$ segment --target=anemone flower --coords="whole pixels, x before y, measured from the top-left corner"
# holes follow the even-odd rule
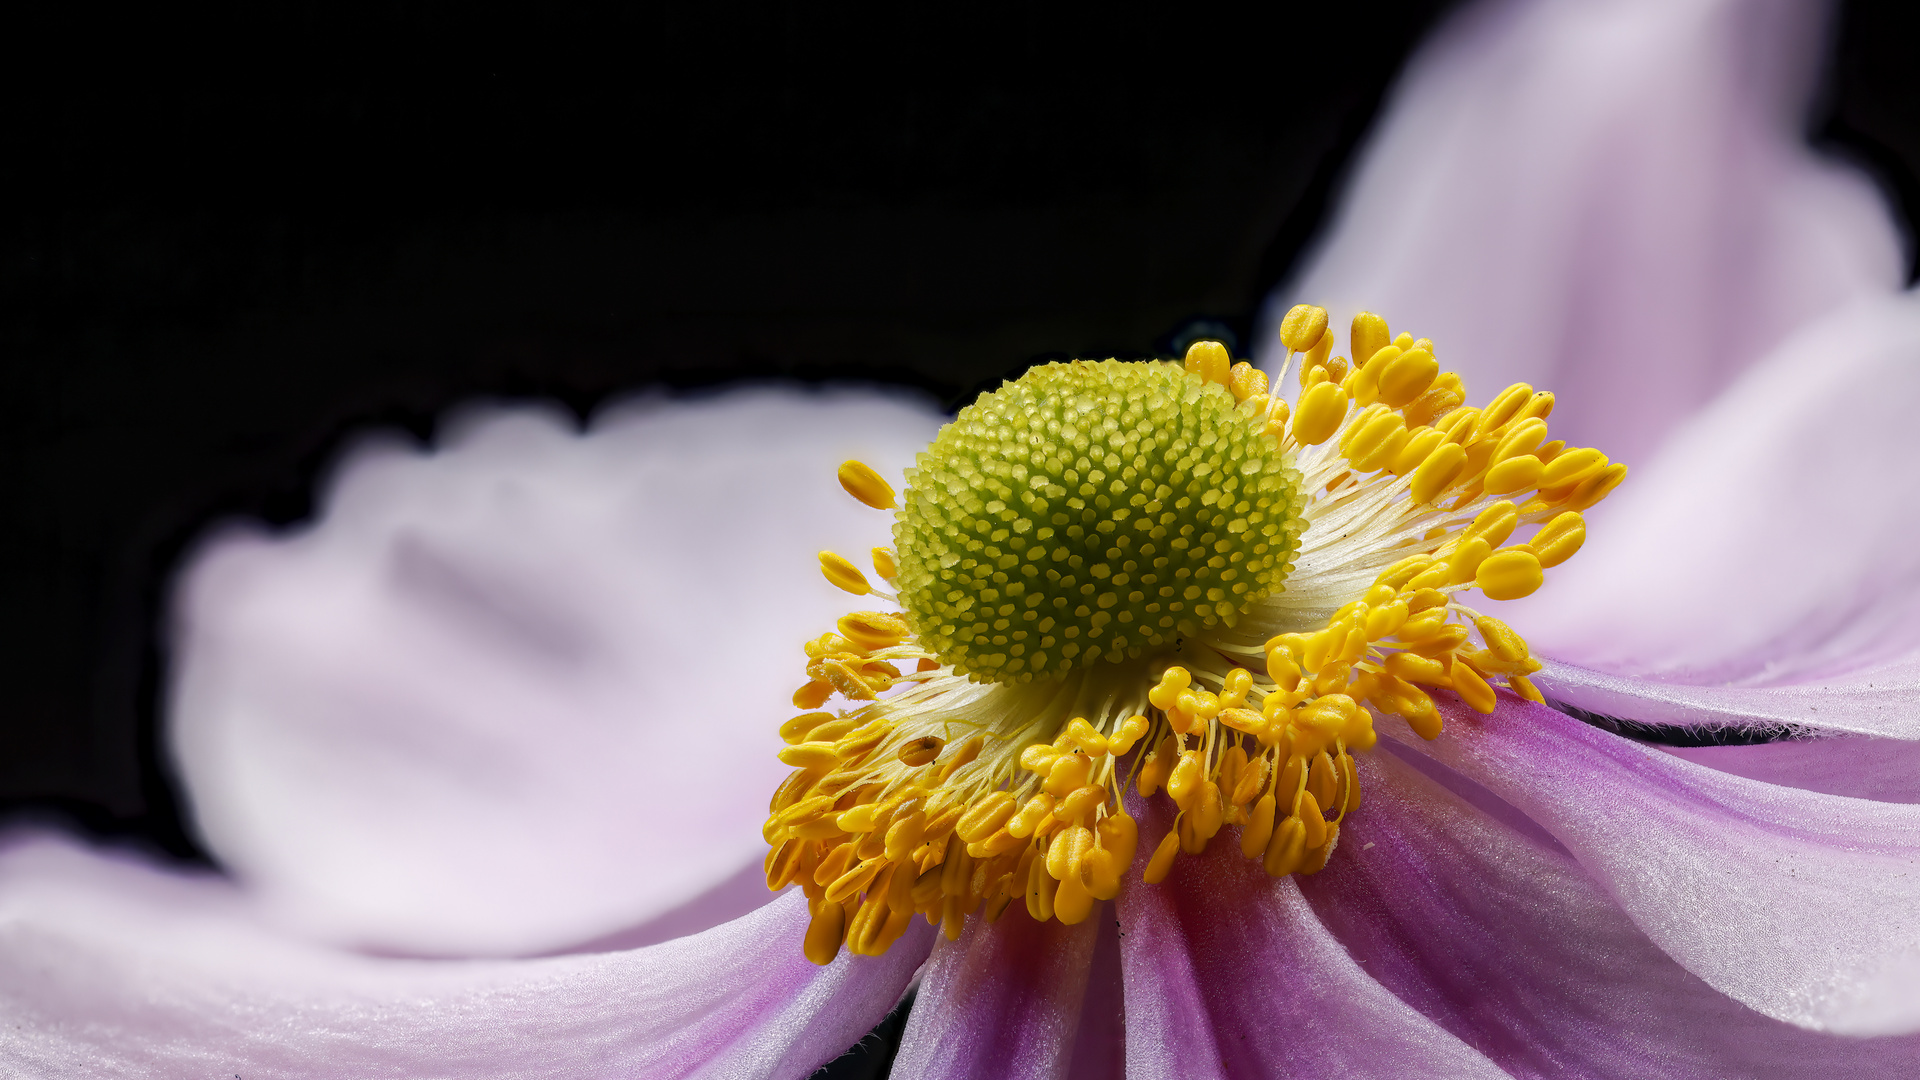
[[[1455,22],[1409,71],[1324,253],[1294,292],[1335,308],[1276,320],[1293,365],[1270,389],[1306,384],[1287,410],[1205,348],[1190,367],[1084,365],[1073,374],[1194,431],[1166,545],[1232,494],[1225,558],[1191,598],[1123,594],[1110,564],[1085,611],[1042,568],[1055,645],[962,621],[939,575],[971,572],[977,608],[1008,550],[937,548],[946,528],[1012,510],[1036,535],[1060,510],[966,496],[1012,465],[993,443],[1023,417],[1077,452],[1044,472],[1060,488],[1080,455],[1043,369],[954,428],[906,400],[765,390],[607,411],[584,437],[537,411],[473,412],[430,452],[371,443],[341,466],[318,523],[296,536],[233,530],[209,541],[182,582],[171,717],[196,820],[235,879],[189,876],[53,838],[18,835],[0,857],[0,1059],[25,1076],[804,1076],[858,1038],[918,979],[899,1075],[1775,1075],[1911,1073],[1920,1029],[1919,804],[1913,470],[1896,419],[1920,387],[1920,309],[1900,295],[1892,235],[1861,186],[1789,149],[1803,9],[1768,5],[1611,3],[1479,6]],[[872,503],[925,447],[882,562],[910,619],[862,615],[835,625],[813,551],[871,548],[879,518],[840,491],[833,470]],[[1662,750],[1577,717],[1801,736],[1761,744]],[[827,808],[785,817],[782,753],[818,782],[856,772]],[[1596,506],[1607,469],[1569,479],[1580,445],[1632,457],[1633,479]],[[857,722],[814,716],[775,731],[804,664],[803,703],[831,688]],[[1537,566],[1553,579],[1510,617],[1533,647],[1462,597],[1525,593]],[[1575,449],[1533,437],[1546,400],[1497,388],[1523,378],[1562,390],[1551,419]],[[1455,407],[1438,356],[1490,407],[1440,430]],[[966,796],[934,863],[936,793]],[[1386,341],[1363,303],[1436,341]],[[1421,473],[1443,443],[1487,460]],[[849,844],[841,875],[815,866]]]

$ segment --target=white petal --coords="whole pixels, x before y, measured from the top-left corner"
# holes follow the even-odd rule
[[[1668,431],[1792,329],[1852,297],[1892,293],[1903,276],[1898,235],[1879,195],[1860,175],[1814,159],[1801,142],[1802,115],[1824,38],[1818,3],[1747,3],[1740,0],[1536,0],[1480,3],[1458,14],[1415,58],[1394,94],[1324,246],[1298,281],[1274,294],[1272,317],[1296,301],[1323,304],[1333,312],[1345,346],[1345,318],[1361,307],[1383,314],[1398,329],[1434,339],[1443,367],[1460,372],[1476,400],[1518,380],[1558,393],[1554,434],[1640,466]]]
[[[0,1045],[0,1059],[11,1075],[63,1077],[426,1078],[633,1076],[805,1077],[860,1037],[892,1007],[929,948],[931,934],[920,924],[881,958],[843,957],[824,969],[805,961],[798,947],[807,921],[803,897],[794,893],[722,928],[633,952],[512,961],[421,961],[362,957],[279,934],[254,919],[249,899],[224,880],[184,878],[52,840],[16,841],[0,854]]]
[[[584,438],[548,414],[524,407],[470,415],[431,453],[374,441],[347,458],[316,526],[278,538],[238,529],[212,539],[193,557],[180,592],[171,713],[173,746],[199,827],[219,858],[289,921],[333,940],[412,953],[502,954],[564,947],[642,923],[717,888],[765,851],[758,831],[768,796],[784,774],[776,731],[804,674],[800,644],[861,603],[823,581],[814,553],[831,546],[858,560],[889,539],[889,518],[848,498],[833,475],[840,460],[858,456],[896,478],[940,423],[932,410],[897,397],[760,389],[695,403],[648,400],[608,411]],[[740,911],[703,904],[714,922]]]
[[[1510,619],[1540,651],[1590,668],[1676,683],[1856,691],[1872,699],[1906,687],[1907,702],[1830,726],[1920,738],[1920,710],[1913,707],[1920,633],[1920,458],[1912,449],[1912,414],[1920,398],[1920,298],[1906,296],[1856,304],[1799,333],[1677,433],[1658,461],[1631,475],[1594,517],[1587,544],[1535,597],[1512,607]],[[1818,725],[1830,717],[1803,711],[1790,719]]]

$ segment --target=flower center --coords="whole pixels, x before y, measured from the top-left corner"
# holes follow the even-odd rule
[[[984,681],[1020,683],[1095,662],[1129,660],[1174,638],[1234,624],[1241,609],[1281,588],[1304,525],[1296,474],[1285,465],[1278,441],[1264,435],[1227,387],[1168,363],[1054,363],[1030,371],[964,409],[917,459],[894,530],[900,602],[921,643],[957,672]]]
[[[1626,476],[1600,452],[1545,439],[1554,396],[1515,383],[1482,408],[1467,407],[1460,378],[1439,371],[1430,340],[1391,335],[1378,315],[1356,315],[1350,341],[1357,364],[1335,355],[1325,310],[1303,305],[1288,313],[1280,337],[1300,367],[1297,406],[1268,397],[1265,377],[1209,341],[1190,349],[1185,364],[1086,362],[1040,367],[963,410],[918,460],[894,523],[895,548],[874,548],[873,567],[897,597],[836,553],[819,555],[826,578],[848,592],[899,601],[901,612],[858,611],[805,645],[808,681],[792,697],[805,712],[783,724],[781,760],[795,769],[768,804],[766,884],[804,890],[813,916],[802,950],[815,962],[886,951],[918,914],[955,939],[974,912],[1078,923],[1121,890],[1144,838],[1126,806],[1164,798],[1176,812],[1130,887],[1152,888],[1227,829],[1240,852],[1275,876],[1317,873],[1333,853],[1346,815],[1361,806],[1359,754],[1375,745],[1377,721],[1397,723],[1425,740],[1441,735],[1440,694],[1491,714],[1501,693],[1543,701],[1527,676],[1541,667],[1517,633],[1466,603],[1471,590],[1494,602],[1527,596],[1584,543],[1584,512]],[[839,470],[846,491],[876,509],[896,509],[895,490],[868,466],[848,461]],[[837,694],[852,708],[820,711]]]

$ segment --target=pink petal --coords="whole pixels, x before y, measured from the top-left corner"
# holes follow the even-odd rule
[[[1074,1048],[1097,933],[1105,908],[1071,928],[1053,920],[1037,924],[1017,902],[995,924],[972,918],[957,942],[938,941],[924,976],[894,1064],[896,1076],[982,1079],[1065,1078]]]
[[[1200,857],[1180,857],[1168,879],[1157,888],[1130,880],[1117,901],[1127,1006],[1128,1076],[1183,1078],[1264,1076],[1435,1077],[1505,1076],[1494,1064],[1389,992],[1360,967],[1319,921],[1291,879],[1274,881],[1254,862],[1242,858],[1229,829]],[[1170,819],[1157,800],[1141,819],[1141,860],[1154,850]]]
[[[1920,879],[1920,806],[1874,802],[1776,786],[1709,769],[1585,725],[1550,709],[1503,697],[1493,716],[1482,717],[1449,700],[1443,704],[1448,726],[1439,739],[1426,744],[1387,723],[1382,732],[1458,771],[1516,807],[1560,842],[1655,944],[1707,984],[1766,1015],[1812,1029],[1864,1036],[1920,1031],[1920,920],[1915,920],[1915,882]]]
[[[1920,529],[1920,459],[1910,447],[1912,403],[1920,400],[1920,298],[1902,297],[1855,305],[1795,336],[1674,436],[1668,452],[1614,493],[1605,525],[1596,522],[1581,553],[1554,572],[1547,588],[1515,609],[1512,621],[1542,651],[1585,667],[1679,683],[1750,686],[1847,686],[1883,700],[1890,681],[1909,695],[1877,721],[1855,706],[1841,725],[1804,713],[1794,720],[1920,738],[1911,695],[1920,678]]]
[[[1920,656],[1883,664],[1838,676],[1776,686],[1718,686],[1616,675],[1550,660],[1533,679],[1545,694],[1558,701],[1608,717],[1684,727],[1752,729],[1788,728],[1876,735],[1905,740],[1920,739]]]
[[[802,1078],[843,1051],[890,1010],[926,953],[930,935],[922,924],[882,958],[848,958],[818,969],[799,953],[807,918],[801,896],[792,893],[722,928],[637,951],[518,961],[427,961],[367,958],[286,937],[254,920],[246,898],[225,881],[181,877],[49,839],[12,844],[0,857],[0,1056],[22,1076],[273,1077],[358,1077],[763,1076]]]
[[[800,644],[861,603],[823,581],[814,552],[830,546],[857,558],[888,538],[889,518],[848,498],[833,475],[841,459],[859,457],[896,476],[939,425],[932,411],[898,398],[758,389],[700,402],[643,401],[606,412],[585,437],[538,409],[485,411],[456,424],[434,452],[369,441],[341,464],[318,524],[280,537],[236,529],[207,542],[181,581],[171,715],[173,743],[199,827],[221,861],[289,923],[332,940],[408,953],[496,954],[551,950],[636,926],[711,893],[765,851],[758,829],[770,793],[784,775],[776,729],[804,675]],[[701,905],[709,926],[766,899],[764,892]]]
[[[1855,296],[1891,294],[1903,277],[1899,237],[1880,195],[1858,173],[1818,160],[1802,145],[1802,116],[1826,36],[1820,31],[1825,4],[1728,0],[1535,0],[1476,4],[1456,16],[1422,49],[1397,87],[1324,247],[1298,281],[1275,292],[1271,317],[1297,301],[1323,304],[1343,322],[1360,307],[1384,314],[1397,329],[1436,340],[1443,365],[1462,374],[1475,399],[1522,380],[1558,393],[1555,433],[1640,467],[1671,429],[1794,328]]]
[[[1890,803],[1920,803],[1920,742],[1841,736],[1745,745],[1686,747],[1660,747],[1664,752],[1707,767],[1771,784]]]
[[[1469,805],[1388,752],[1361,759],[1366,804],[1344,826],[1339,850],[1323,872],[1300,885],[1315,910],[1371,976],[1515,1076],[1580,1077],[1806,1076],[1835,1072],[1850,1076],[1906,1076],[1920,1057],[1920,1037],[1861,1039],[1808,1031],[1755,1013],[1684,970],[1652,943],[1562,848],[1540,844]]]

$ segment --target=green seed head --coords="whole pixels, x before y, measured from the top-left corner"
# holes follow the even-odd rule
[[[1282,588],[1304,526],[1298,480],[1276,443],[1224,388],[1169,364],[1108,361],[1046,364],[982,396],[947,425],[907,473],[908,487],[894,529],[900,601],[921,642],[957,670],[981,681],[1024,682],[1102,660],[1117,662],[1220,624],[1232,626],[1249,604]]]

